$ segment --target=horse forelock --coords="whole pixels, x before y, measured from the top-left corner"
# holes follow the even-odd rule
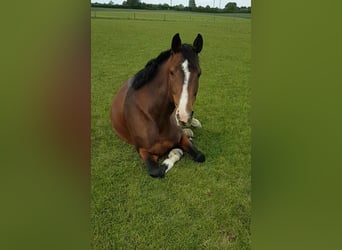
[[[183,44],[182,46],[182,50],[181,51],[183,55],[184,59],[188,61],[188,65],[190,69],[200,68],[199,67],[199,59],[198,55],[194,50],[194,49],[191,45],[187,44]]]

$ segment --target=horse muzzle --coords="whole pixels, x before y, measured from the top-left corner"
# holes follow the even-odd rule
[[[176,117],[177,123],[181,126],[190,126],[191,124],[192,119],[193,115],[193,111],[189,114],[188,112],[184,113],[178,111],[180,110],[177,110],[176,113]]]

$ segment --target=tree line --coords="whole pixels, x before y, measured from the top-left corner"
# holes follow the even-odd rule
[[[228,2],[223,9],[217,8],[218,7],[213,8],[208,5],[205,7],[200,6],[196,6],[195,0],[189,0],[189,5],[185,6],[181,4],[173,6],[166,4],[149,4],[142,2],[139,0],[127,0],[120,4],[114,4],[112,0],[107,3],[91,3],[91,7],[114,8],[138,9],[159,10],[165,10],[188,11],[200,12],[217,13],[251,13],[251,7],[244,7],[246,6],[238,7],[235,2]]]

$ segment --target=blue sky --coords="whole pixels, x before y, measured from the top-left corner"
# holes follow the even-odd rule
[[[211,7],[219,7],[224,8],[225,5],[229,2],[236,2],[239,7],[242,6],[251,6],[251,0],[195,0],[196,5],[198,6],[202,6],[204,7],[208,5]],[[141,0],[141,2],[157,4],[161,3],[162,4],[166,3],[170,5],[170,0]],[[182,4],[185,6],[189,5],[188,4],[188,0],[172,0],[172,5],[177,5]],[[110,0],[91,0],[92,3],[96,2],[101,3],[108,3]],[[122,4],[123,0],[112,0],[115,4]]]

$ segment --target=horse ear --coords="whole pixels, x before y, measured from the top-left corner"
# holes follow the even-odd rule
[[[174,53],[179,52],[181,49],[181,40],[179,34],[180,33],[178,33],[174,35],[172,41],[171,48]]]
[[[198,34],[196,38],[193,43],[194,50],[197,54],[201,52],[203,45],[203,39],[201,35],[202,34]]]

